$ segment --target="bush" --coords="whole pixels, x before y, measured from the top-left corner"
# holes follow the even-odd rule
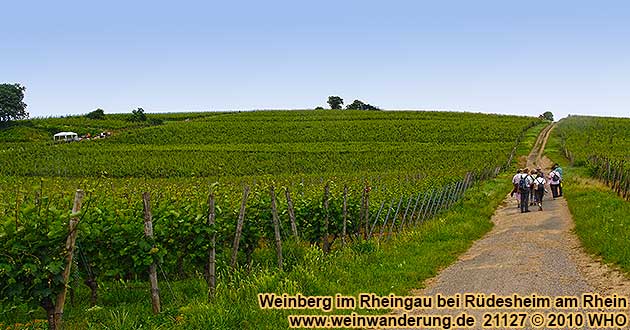
[[[105,119],[105,117],[104,110],[99,108],[85,115],[86,118],[90,119],[101,120]]]
[[[149,124],[154,126],[161,125],[163,124],[163,120],[158,118],[153,118],[149,119]]]
[[[132,113],[131,117],[128,120],[132,122],[142,122],[147,121],[147,118],[143,108],[138,108],[137,110],[133,110]]]

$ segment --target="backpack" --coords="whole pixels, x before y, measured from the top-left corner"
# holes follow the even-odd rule
[[[561,178],[560,177],[556,171],[552,172],[552,177],[553,181],[560,181]]]
[[[537,179],[535,182],[535,186],[537,186],[534,188],[538,191],[544,191],[545,187],[544,188],[544,184],[541,183],[540,180]]]
[[[520,191],[524,191],[529,189],[529,185],[527,183],[526,176],[522,176],[522,174],[518,185]]]

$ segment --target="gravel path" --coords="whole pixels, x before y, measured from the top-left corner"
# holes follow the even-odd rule
[[[433,295],[437,294],[450,295],[465,293],[481,293],[503,295],[511,295],[515,293],[522,295],[579,296],[584,293],[597,292],[604,294],[621,293],[630,293],[628,280],[618,272],[609,268],[594,260],[582,251],[578,239],[572,231],[573,222],[565,200],[561,198],[554,200],[545,194],[544,210],[539,212],[537,207],[530,207],[531,213],[519,213],[516,200],[508,195],[502,204],[496,211],[492,219],[494,226],[492,230],[477,242],[455,263],[443,270],[439,275],[425,283],[425,288],[413,293],[417,295]],[[547,139],[553,127],[552,125],[541,132],[533,150],[527,158],[528,168],[535,168],[537,164],[548,174],[551,163],[546,157],[542,156]],[[473,310],[459,309],[448,314],[458,314],[464,311],[476,316],[478,325],[485,310]],[[442,311],[423,311],[422,313],[447,313]]]
[[[492,217],[494,229],[482,239],[478,241],[462,256],[458,262],[444,270],[426,292],[431,294],[440,293],[476,292],[485,293],[508,294],[516,293],[525,294],[538,293],[552,295],[576,295],[593,290],[578,270],[577,265],[571,257],[571,251],[566,244],[572,228],[572,220],[565,200],[561,198],[553,200],[546,194],[543,211],[538,211],[537,207],[530,207],[531,213],[520,213],[515,199],[508,196]],[[527,158],[527,166],[531,169],[541,165],[545,173],[549,173],[550,162],[546,158],[541,161],[540,157],[551,125],[540,134],[533,150]]]
[[[544,211],[538,211],[536,207],[531,207],[532,213],[520,213],[515,200],[509,199],[498,209],[493,218],[495,226],[491,232],[472,246],[456,263],[444,270],[426,292],[430,294],[441,293],[479,292],[484,293],[509,294],[513,293],[526,294],[537,293],[551,295],[576,295],[593,290],[578,270],[577,265],[571,257],[571,252],[566,243],[568,234],[572,226],[566,203],[563,199],[559,199],[545,202]]]

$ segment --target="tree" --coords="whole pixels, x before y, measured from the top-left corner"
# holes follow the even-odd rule
[[[85,115],[85,117],[91,119],[100,120],[105,119],[105,117],[104,110],[99,108]]]
[[[0,84],[0,122],[8,122],[12,120],[26,119],[30,115],[26,111],[27,104],[23,103],[25,87],[17,83],[13,84]]]
[[[379,108],[363,102],[359,100],[354,100],[352,104],[347,105],[346,109],[351,110],[380,110]]]
[[[328,99],[327,103],[328,103],[331,109],[342,109],[343,101],[343,100],[341,97],[337,96],[329,96]]]
[[[132,110],[132,114],[130,118],[128,120],[132,122],[143,122],[147,120],[147,118],[143,108],[139,108],[136,110]]]
[[[318,106],[313,110],[324,110],[324,108],[320,106]]]
[[[549,111],[545,111],[540,117],[542,119],[552,121],[554,120],[553,114]]]
[[[363,110],[366,104],[363,102],[359,100],[354,100],[352,103],[347,105],[346,108],[346,109],[351,110]]]

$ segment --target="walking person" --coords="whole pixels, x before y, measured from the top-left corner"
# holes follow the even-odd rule
[[[522,170],[518,168],[516,174],[512,177],[513,188],[511,192],[511,196],[515,198],[517,202],[517,208],[520,209],[520,204],[521,198],[519,188],[519,183]]]
[[[542,203],[545,192],[545,186],[546,182],[543,171],[537,171],[537,176],[534,180],[534,193],[536,196],[537,204],[539,208],[539,211],[542,211],[543,209]]]
[[[534,182],[533,181],[530,187],[530,201],[529,206],[533,206],[536,205],[537,202],[536,197],[534,186]],[[534,179],[537,177],[537,170],[533,170],[529,173],[533,180]]]
[[[529,173],[529,169],[525,168],[521,174],[519,180],[519,190],[521,195],[521,199],[520,206],[521,213],[530,212],[528,206],[529,198],[531,187],[533,183],[533,179]]]
[[[553,169],[549,174],[550,186],[552,193],[552,195],[554,199],[560,197],[559,191],[559,187],[561,183],[562,179],[561,175],[556,171],[557,165],[554,165]]]
[[[559,174],[561,179],[559,187],[559,196],[562,197],[563,195],[563,190],[562,192],[563,186],[563,181],[562,183],[563,174],[563,170],[558,163],[554,164],[554,168],[553,169]]]
[[[535,186],[536,184],[535,179],[539,176],[543,175],[542,169],[539,167],[537,168],[536,168],[535,172],[532,173],[532,177],[534,178],[534,182],[532,185],[532,195],[534,195],[534,205],[538,205],[538,195],[534,192],[536,191]]]

